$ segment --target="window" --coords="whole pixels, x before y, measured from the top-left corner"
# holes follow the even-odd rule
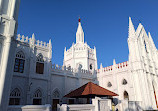
[[[25,58],[24,53],[21,51],[19,51],[16,55],[14,67],[14,72],[16,72],[23,73],[24,72],[24,68]]]
[[[37,60],[36,65],[36,73],[41,74],[43,74],[44,70],[44,62],[43,57],[40,53],[37,57],[37,58],[36,62]]]
[[[20,90],[17,88],[15,88],[10,94],[9,105],[20,105],[20,101],[21,95]]]
[[[127,84],[127,80],[125,79],[123,79],[122,84],[125,85]]]
[[[42,93],[39,89],[37,90],[36,90],[33,96],[33,105],[41,105],[42,103]]]
[[[53,94],[53,98],[60,98],[60,94],[58,90],[55,90]]]
[[[111,82],[108,82],[107,87],[111,87],[112,86]]]
[[[124,99],[125,99],[129,100],[129,96],[127,92],[128,91],[124,91]]]
[[[147,53],[147,51],[146,42],[144,40],[145,49]]]
[[[90,64],[90,70],[92,70],[93,66],[92,68],[92,64]]]

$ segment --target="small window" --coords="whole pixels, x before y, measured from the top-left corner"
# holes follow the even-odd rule
[[[107,87],[112,87],[112,86],[111,82],[108,82]]]
[[[125,99],[129,100],[129,96],[127,91],[124,91],[124,99]]]
[[[41,74],[43,74],[44,68],[44,63],[36,62],[36,73]]]
[[[43,74],[44,72],[44,62],[43,57],[40,53],[37,57],[37,58],[36,62],[37,60],[36,65],[36,73],[39,74]]]
[[[144,40],[144,44],[146,52],[147,52],[146,42]]]
[[[41,99],[33,99],[33,105],[41,105]]]
[[[60,94],[58,90],[55,90],[53,93],[53,98],[58,99],[56,98],[60,98]]]
[[[9,103],[9,105],[20,105],[20,98],[10,98]]]
[[[127,84],[127,80],[125,79],[123,79],[122,84],[125,85]]]
[[[92,68],[92,64],[90,64],[90,70],[92,70],[93,66]]]
[[[39,89],[35,91],[33,101],[33,105],[41,105],[42,103],[42,93]]]
[[[17,88],[15,88],[10,94],[9,105],[20,105],[20,101],[21,95],[20,90]]]
[[[24,69],[25,57],[22,51],[19,51],[16,55],[14,67],[14,72],[16,72],[23,73],[24,71]]]

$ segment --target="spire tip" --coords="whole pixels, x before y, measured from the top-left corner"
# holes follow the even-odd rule
[[[78,22],[81,22],[81,20],[79,16]]]

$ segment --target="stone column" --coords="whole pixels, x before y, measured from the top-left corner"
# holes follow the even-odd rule
[[[15,44],[16,46],[15,39],[17,37],[15,37],[17,29],[17,24],[18,12],[19,8],[20,0],[0,0],[0,23],[0,35],[3,40],[2,52],[1,59],[1,63],[0,70],[1,68],[0,75],[0,111],[7,111],[8,104],[9,100],[10,90],[12,81],[13,67],[13,63],[15,56]]]
[[[9,99],[10,90],[12,81],[13,65],[13,60],[15,49],[13,46],[13,44],[11,44],[13,38],[9,37],[6,37],[4,41],[4,45],[2,55],[2,59],[1,63],[2,61],[1,67],[0,82],[0,108],[1,111],[6,111],[7,109],[7,107]],[[12,50],[10,49],[11,45],[12,45]]]

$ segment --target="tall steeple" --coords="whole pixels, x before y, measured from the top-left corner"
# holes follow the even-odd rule
[[[78,22],[78,26],[76,34],[76,43],[84,43],[84,34],[81,24],[81,19],[79,18]]]

